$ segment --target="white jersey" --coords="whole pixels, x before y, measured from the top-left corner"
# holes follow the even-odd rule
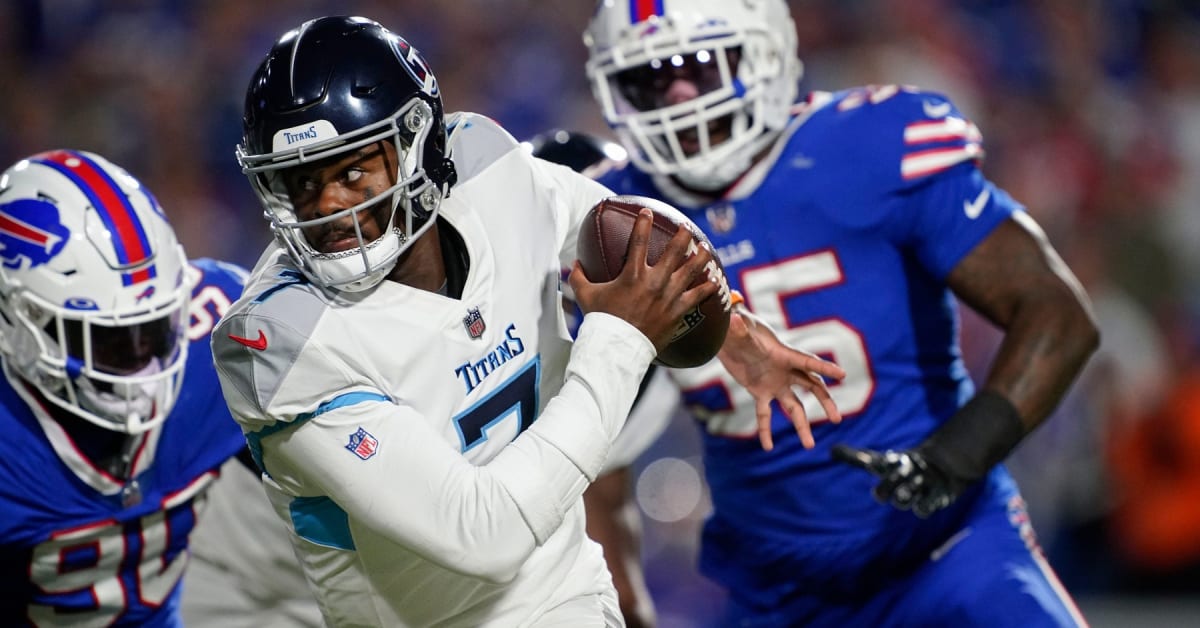
[[[611,595],[612,585],[599,547],[585,537],[581,493],[600,471],[611,442],[619,430],[654,351],[648,340],[625,322],[600,312],[586,316],[573,348],[563,320],[558,269],[574,259],[578,226],[584,214],[609,190],[567,168],[534,159],[508,134],[486,118],[462,113],[451,120],[450,148],[460,179],[441,206],[441,218],[463,237],[470,268],[460,300],[386,281],[364,293],[329,294],[306,282],[282,250],[270,251],[257,266],[244,293],[212,336],[223,392],[264,473],[267,495],[285,522],[326,621],[332,626],[527,626],[584,596]]]

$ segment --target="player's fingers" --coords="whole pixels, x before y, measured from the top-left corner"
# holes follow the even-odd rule
[[[880,475],[879,464],[879,454],[873,451],[855,448],[845,444],[836,444],[831,449],[831,456],[835,460],[847,463],[872,473],[876,475]]]
[[[898,508],[905,510],[912,508],[916,492],[912,484],[906,479],[897,477],[893,475],[885,478],[877,487],[879,493],[887,498]]]
[[[869,449],[859,449],[847,444],[835,444],[830,454],[833,454],[834,460],[839,460],[869,471],[887,482],[889,477],[893,477],[891,481],[894,485],[896,481],[892,463],[888,462],[887,456],[877,451],[873,451]]]
[[[886,470],[877,488],[880,494],[885,496],[898,508],[907,510],[913,507],[914,501],[922,495],[923,476],[915,470],[909,457],[903,454],[888,452],[883,455],[883,460]]]
[[[842,423],[842,417],[835,401],[828,394],[827,390],[825,396],[816,395],[827,417],[831,423],[838,424]]]
[[[807,416],[803,406],[789,388],[778,400],[781,407],[792,423],[805,449],[811,449],[816,445]]]
[[[587,278],[580,262],[576,259],[568,277],[568,283],[571,289],[574,294],[576,303],[582,304],[581,300],[586,300],[586,296],[593,285]]]
[[[758,433],[761,445],[764,451],[769,451],[773,450],[773,438],[771,432],[771,415],[770,402],[759,399],[756,402],[756,412]]]
[[[653,211],[648,208],[640,209],[630,236],[626,257],[626,262],[621,273],[630,268],[641,268],[648,265],[648,245],[652,231],[653,219]]]
[[[813,372],[825,377],[838,380],[844,379],[846,374],[843,368],[836,364],[805,352],[798,352],[794,360],[794,368],[810,372]]]
[[[831,422],[836,424],[842,422],[842,416],[825,382],[820,376],[810,372],[806,372],[799,375],[804,386],[809,392],[815,396],[825,411],[826,416]]]
[[[695,245],[691,231],[681,224],[668,242],[656,264],[661,266],[670,271],[674,271],[686,261],[693,261],[697,257],[701,257],[701,268],[705,261],[704,256],[699,254],[701,247]],[[695,251],[698,255],[689,255],[690,251]]]
[[[694,309],[700,304],[718,291],[719,287],[715,282],[709,281],[705,281],[684,291],[681,298],[677,300],[675,309],[677,316],[682,316],[686,313]]]
[[[696,254],[686,255],[679,258],[679,265],[672,273],[671,280],[680,283],[684,286],[689,286],[707,276],[707,268],[712,259],[710,254],[702,247],[696,247]],[[672,251],[668,250],[664,253],[658,264],[663,264]],[[708,281],[708,283],[715,283],[715,281]],[[680,231],[686,231],[682,227]]]
[[[872,490],[872,495],[879,503],[886,504],[890,503],[895,507],[902,510],[907,510],[907,504],[901,502],[896,499],[892,492],[892,487],[881,482]]]

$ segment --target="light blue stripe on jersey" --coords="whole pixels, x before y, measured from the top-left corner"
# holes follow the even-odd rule
[[[345,550],[355,550],[355,545],[350,531],[347,513],[327,496],[295,498],[288,507],[295,531],[298,536],[315,544]]]
[[[279,273],[278,277],[283,280],[279,283],[265,290],[252,301],[255,303],[262,303],[279,291],[290,286],[305,283],[307,279],[298,271],[289,269]]]
[[[261,443],[262,439],[289,428],[300,425],[324,413],[340,408],[371,401],[391,401],[387,396],[378,393],[364,392],[353,392],[344,394],[322,404],[313,412],[300,414],[291,422],[279,422],[255,432],[246,435],[246,440],[253,459],[258,468],[269,476],[262,460],[262,450]]]

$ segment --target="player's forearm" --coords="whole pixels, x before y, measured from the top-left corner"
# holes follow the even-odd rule
[[[605,314],[593,313],[586,316],[568,364],[565,383],[559,394],[551,400],[533,425],[490,463],[489,467],[519,506],[536,538],[540,544],[557,528],[568,509],[576,503],[589,483],[600,473],[611,443],[623,424],[654,351],[648,340],[625,322]]]
[[[566,384],[535,422],[495,457],[481,467],[470,464],[413,410],[381,400],[350,404],[262,439],[265,469],[280,486],[293,495],[328,496],[358,525],[449,570],[496,582],[506,582],[516,574],[532,551],[552,534],[602,466],[608,448],[625,418],[654,347],[630,325],[603,314],[586,322],[568,365]],[[358,464],[346,465],[345,448],[328,446],[362,429],[379,445],[365,463],[373,468],[369,474]]]
[[[261,441],[267,482],[293,497],[288,507],[297,536],[319,545],[341,546],[345,538],[326,538],[321,528],[312,528],[311,522],[325,520],[333,509],[319,498],[326,497],[347,517],[353,549],[374,536],[373,548],[395,546],[449,570],[496,583],[510,580],[537,544],[517,504],[487,468],[473,465],[448,443],[420,415],[387,402],[359,403],[331,411],[293,428],[268,436]],[[342,443],[360,428],[378,444],[369,459],[348,465]]]
[[[1095,348],[1098,336],[1085,304],[1065,284],[1031,292],[1015,305],[1002,345],[980,393],[952,416],[918,448],[928,460],[955,481],[965,483],[981,478],[993,466],[1002,461],[1021,440],[1050,414]]]

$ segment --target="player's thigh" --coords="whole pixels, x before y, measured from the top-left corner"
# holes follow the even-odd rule
[[[575,597],[551,609],[531,624],[531,628],[624,628],[625,624],[621,614],[615,590],[606,590],[602,592]]]
[[[1044,557],[1037,543],[1020,498],[1016,496],[1007,509],[993,507],[972,517],[967,526],[934,552],[929,561],[903,583],[899,599],[906,625],[974,626],[1036,628],[1086,625],[1076,605]]]

